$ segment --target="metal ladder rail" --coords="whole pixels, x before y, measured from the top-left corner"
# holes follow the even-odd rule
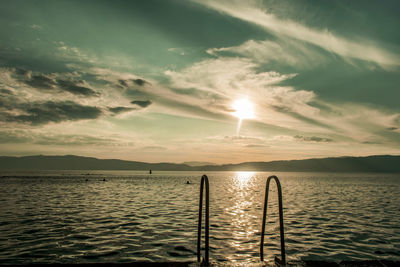
[[[202,221],[203,199],[204,183],[205,185],[205,202],[206,200],[205,207],[205,257],[203,261],[207,266],[209,262],[209,181],[207,176],[203,175],[201,179],[200,192],[199,208],[198,227],[197,249],[197,261],[200,262],[200,250]]]
[[[268,203],[269,185],[271,180],[274,179],[276,183],[278,191],[279,214],[280,230],[281,252],[281,258],[280,263],[281,265],[285,265],[286,261],[285,254],[285,249],[284,230],[283,217],[282,196],[282,192],[280,183],[278,177],[274,175],[268,177],[266,184],[266,187],[265,198],[263,215],[262,226],[261,238],[260,247],[260,260],[263,261],[264,259],[263,251],[264,241],[265,229],[267,210]],[[275,260],[277,261],[277,257]]]

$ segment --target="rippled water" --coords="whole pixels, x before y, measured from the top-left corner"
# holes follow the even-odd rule
[[[14,173],[2,173],[0,189],[0,263],[70,263],[156,261],[196,261],[196,252],[198,203],[201,172],[154,172],[151,176],[145,172],[112,171],[108,172],[71,172]],[[277,173],[282,183],[287,256],[289,260],[309,259],[338,261],[343,260],[381,259],[400,260],[400,175],[376,174],[281,173]],[[268,173],[209,172],[210,182],[210,257],[214,262],[258,263],[260,234],[265,183]],[[272,182],[265,246],[265,257],[270,262],[274,254],[280,254],[276,191],[275,186]]]

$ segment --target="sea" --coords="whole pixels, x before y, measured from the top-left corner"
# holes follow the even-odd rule
[[[149,171],[88,171],[75,171],[0,172],[0,264],[69,263],[125,263],[142,261],[151,262],[179,262],[196,261],[197,231],[201,172]],[[210,260],[216,263],[245,265],[259,262],[262,217],[267,176],[277,175],[282,187],[286,256],[288,261],[312,260],[336,261],[382,259],[400,261],[400,174],[365,173],[243,172],[208,172],[210,191]],[[264,246],[264,256],[267,263],[272,262],[275,255],[280,255],[280,239],[276,183],[271,181]]]

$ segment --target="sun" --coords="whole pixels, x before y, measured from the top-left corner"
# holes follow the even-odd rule
[[[237,117],[241,120],[245,119],[249,119],[254,118],[254,112],[253,103],[248,100],[247,98],[242,98],[244,99],[239,99],[233,102],[232,107],[232,108],[236,111],[232,114]]]
[[[233,115],[237,117],[238,119],[237,134],[239,137],[239,134],[242,122],[245,119],[251,119],[255,117],[254,114],[254,109],[252,101],[251,103],[247,98],[243,98],[237,100],[233,102],[232,107],[234,111]]]

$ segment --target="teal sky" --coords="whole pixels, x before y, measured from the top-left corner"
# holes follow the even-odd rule
[[[2,0],[0,6],[0,155],[67,154],[155,162],[173,162],[200,161],[222,163],[352,155],[400,154],[400,35],[400,1],[298,1],[150,0],[142,1]],[[234,102],[246,98],[254,110],[254,117],[239,121]]]

